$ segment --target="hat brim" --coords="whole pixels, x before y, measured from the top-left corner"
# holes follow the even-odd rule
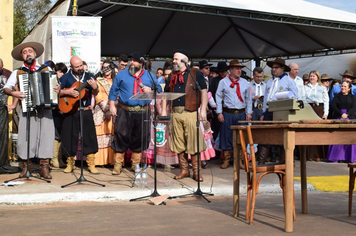
[[[273,66],[273,64],[278,64],[284,67],[285,72],[290,72],[291,71],[290,67],[284,64],[278,62],[272,61],[268,61],[267,63],[267,67],[268,65],[271,69]]]
[[[233,65],[229,66],[231,65],[227,66],[226,65],[225,70],[228,70],[233,67],[238,67],[243,68],[247,66],[241,65]]]
[[[20,61],[24,61],[24,60],[21,53],[23,49],[27,47],[31,47],[35,50],[36,54],[36,58],[40,57],[43,53],[44,52],[44,48],[42,44],[35,42],[28,42],[17,45],[14,49],[13,49],[11,54],[14,59]]]
[[[343,76],[348,76],[352,78],[352,79],[356,79],[356,77],[352,76],[348,74],[340,74],[340,76],[345,77]]]

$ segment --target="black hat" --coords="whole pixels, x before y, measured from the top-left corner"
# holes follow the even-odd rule
[[[189,52],[184,49],[177,49],[176,51],[175,49],[174,55],[176,53],[180,53],[185,55],[188,59],[190,59],[190,55]]]
[[[141,61],[141,59],[142,57],[145,61],[146,59],[146,58],[144,54],[140,52],[132,52],[134,53],[130,53],[128,57],[129,58],[133,58],[137,60]]]
[[[217,69],[217,67],[216,66],[212,66],[211,68],[210,66],[210,71],[214,72],[218,72]]]
[[[210,64],[205,60],[201,60],[203,61],[199,61],[199,67],[200,69],[205,67],[207,66],[211,67],[210,66],[214,64]]]
[[[291,68],[285,64],[285,60],[284,60],[281,58],[277,58],[273,61],[267,61],[267,65],[272,68],[274,63],[281,65],[283,68],[284,66],[284,71],[287,72],[291,71]]]
[[[220,72],[227,71],[226,66],[227,68],[227,63],[225,61],[221,61],[220,63],[219,61],[217,67],[216,72]]]

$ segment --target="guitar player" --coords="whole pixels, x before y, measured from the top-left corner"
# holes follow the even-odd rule
[[[75,106],[74,110],[66,114],[65,112],[62,127],[62,140],[63,152],[67,157],[67,167],[64,171],[64,173],[69,173],[73,171],[75,163],[75,156],[77,152],[80,129],[80,114],[79,110],[81,106],[83,110],[82,114],[83,124],[83,140],[81,140],[83,147],[82,154],[86,155],[86,159],[88,166],[88,170],[93,174],[98,174],[94,161],[95,161],[95,154],[98,150],[98,146],[93,115],[90,108],[92,95],[97,95],[99,91],[97,83],[91,74],[84,72],[82,59],[74,55],[70,61],[70,71],[60,78],[61,88],[60,97],[76,98],[77,99],[76,103],[79,107]],[[80,94],[79,94],[78,88],[79,82],[87,85]],[[80,107],[79,96],[80,95],[82,103]]]

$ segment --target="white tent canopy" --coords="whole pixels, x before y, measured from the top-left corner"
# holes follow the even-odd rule
[[[188,50],[193,58],[228,58],[251,59],[307,54],[332,51],[341,52],[356,48],[356,29],[356,18],[354,14],[318,5],[300,0],[289,1],[275,0],[267,1],[261,0],[244,1],[240,0],[179,0],[173,1],[149,0],[78,0],[78,16],[102,16],[102,42],[101,51],[103,56],[117,56],[122,53],[129,53],[135,51],[140,51],[152,57],[171,57],[175,49],[182,48]],[[71,15],[71,8],[73,3],[69,0],[59,0],[46,16],[29,34],[25,41],[35,40],[44,44],[46,52],[42,58],[46,60],[51,59],[51,30],[50,15]]]

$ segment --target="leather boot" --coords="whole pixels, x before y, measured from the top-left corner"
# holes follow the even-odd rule
[[[114,157],[115,162],[113,172],[112,170],[112,175],[119,175],[121,173],[122,169],[122,164],[124,160],[124,153],[121,153],[115,152]]]
[[[225,169],[229,167],[230,165],[231,154],[231,150],[223,150],[223,163],[220,167],[221,169]]]
[[[24,177],[25,173],[26,175],[27,169],[27,160],[23,160],[23,167],[21,173],[19,175],[20,179],[22,177]],[[32,162],[30,159],[29,164],[29,171],[31,174],[31,168]]]
[[[184,153],[180,153],[179,155],[178,153],[178,158],[181,170],[179,174],[175,176],[174,175],[174,179],[182,179],[186,177],[189,177],[190,175],[188,161],[187,155]]]
[[[141,154],[142,156],[141,152],[132,152],[131,159],[132,163],[131,166],[131,171],[135,172],[135,166],[138,164],[139,165],[141,161]]]
[[[192,155],[191,157],[193,172],[193,178],[196,182],[197,181],[203,182],[204,180],[202,176],[201,175],[201,162],[200,160],[199,167],[199,179],[198,176],[198,156],[196,155]]]
[[[87,154],[86,156],[86,160],[88,167],[88,171],[92,173],[93,174],[99,174],[99,172],[95,167],[95,154],[93,153],[91,154]]]
[[[279,160],[280,165],[281,164],[285,164],[285,151],[283,147],[281,147],[280,149]]]
[[[258,165],[262,165],[265,164],[266,161],[269,153],[269,148],[265,147],[266,146],[259,145],[258,148],[258,153],[257,157]]]
[[[50,161],[51,167],[56,168],[64,168],[66,166],[62,159],[61,142],[60,142],[57,140],[55,140],[54,147],[54,155],[52,159]]]
[[[68,156],[67,159],[67,166],[65,170],[64,168],[64,173],[70,173],[74,170],[75,160],[74,156]]]
[[[50,163],[49,159],[40,159],[40,176],[46,179],[52,179],[52,176],[50,175],[49,168],[49,161]]]

